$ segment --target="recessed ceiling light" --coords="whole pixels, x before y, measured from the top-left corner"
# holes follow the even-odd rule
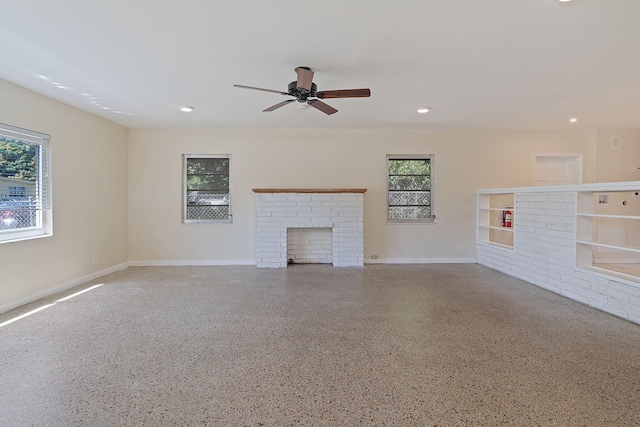
[[[570,118],[569,122],[570,121],[572,123],[573,123],[577,122],[577,118]]]
[[[185,105],[183,106],[181,106],[180,109],[183,112],[192,112],[195,108],[196,107]]]
[[[570,0],[558,0],[561,2],[568,2],[572,0]]]
[[[416,111],[421,114],[424,114],[429,112],[430,111],[430,107],[426,106],[419,106],[421,107],[417,107]]]

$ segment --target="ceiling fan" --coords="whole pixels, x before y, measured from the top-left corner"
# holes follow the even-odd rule
[[[335,114],[338,110],[321,101],[319,99],[370,97],[370,89],[366,88],[360,89],[352,89],[321,91],[317,91],[317,87],[313,80],[314,73],[309,67],[302,66],[294,68],[297,74],[297,81],[289,83],[287,92],[235,84],[234,87],[246,89],[258,90],[267,92],[271,92],[293,97],[263,110],[265,112],[273,111],[295,101],[299,102],[301,107],[308,105],[321,111],[328,115]]]

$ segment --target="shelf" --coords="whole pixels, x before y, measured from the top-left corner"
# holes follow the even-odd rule
[[[479,228],[496,230],[500,230],[509,232],[513,232],[514,231],[513,227],[496,226],[484,225],[478,225]]]
[[[513,251],[514,249],[513,245],[502,244],[496,242],[487,241],[483,242],[477,242],[482,245],[496,247],[502,249]]]
[[[477,199],[477,221],[476,225],[477,235],[477,242],[504,249],[513,250],[514,244],[514,220],[515,214],[514,207],[514,197],[513,193],[501,193],[499,194],[478,194]],[[507,227],[503,226],[503,212],[507,210],[511,212],[511,223],[512,227]]]
[[[576,231],[576,266],[597,273],[632,280],[637,283],[640,279],[640,197],[636,196],[637,189],[631,191],[627,190],[610,190],[601,191],[578,191],[578,207],[576,215],[577,226]]]
[[[578,218],[579,217],[596,218],[602,218],[623,219],[640,220],[640,216],[624,215],[618,215],[604,214],[582,213],[577,213]]]
[[[594,269],[610,271],[624,275],[625,278],[632,278],[637,281],[640,276],[640,263],[625,263],[621,264],[593,264]]]
[[[580,240],[576,240],[576,244],[582,244],[591,246],[595,247],[599,247],[617,250],[631,252],[640,253],[640,248],[627,246],[614,245],[596,242]]]
[[[579,267],[578,270],[592,272],[598,274],[608,279],[612,277],[637,286],[640,284],[640,264],[593,264],[592,266],[586,267]]]

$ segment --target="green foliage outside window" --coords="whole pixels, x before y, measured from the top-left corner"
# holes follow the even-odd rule
[[[431,201],[431,159],[388,159],[388,220],[432,220]]]
[[[5,138],[0,138],[0,177],[4,177],[20,179],[35,182],[36,180],[36,160],[37,146]]]
[[[186,219],[198,221],[231,221],[229,189],[229,158],[205,158],[187,158],[186,165],[186,186],[187,198]]]

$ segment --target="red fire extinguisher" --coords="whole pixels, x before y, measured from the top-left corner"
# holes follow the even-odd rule
[[[506,227],[511,228],[512,226],[512,213],[511,208],[506,208],[503,212],[503,227]]]

